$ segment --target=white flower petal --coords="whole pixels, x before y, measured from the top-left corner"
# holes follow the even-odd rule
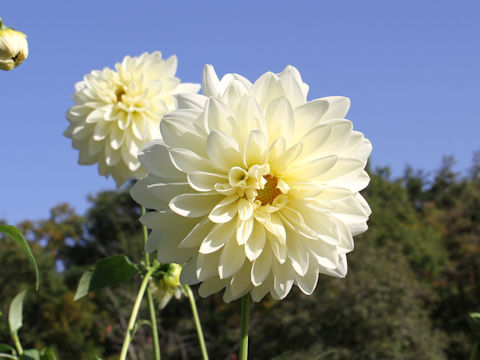
[[[244,96],[248,94],[248,90],[242,81],[235,79],[230,82],[230,83],[227,87],[222,97],[222,101],[227,104],[230,109],[236,109],[236,108]]]
[[[258,130],[252,130],[248,136],[245,144],[244,155],[244,162],[245,166],[249,167],[257,164],[261,164],[265,163],[266,157],[266,151],[268,143],[268,140],[262,131]]]
[[[243,220],[239,217],[237,219],[237,223],[236,238],[239,245],[242,245],[246,243],[252,233],[254,226],[254,221],[253,217]]]
[[[110,141],[110,145],[114,150],[118,150],[124,144],[125,136],[125,132],[120,129],[120,128],[113,126],[111,129],[110,135],[109,137]]]
[[[138,157],[145,168],[153,175],[172,181],[185,181],[185,175],[174,166],[170,160],[169,152],[162,140],[154,140],[146,145],[138,154]]]
[[[266,124],[263,111],[259,106],[255,99],[249,96],[244,96],[239,103],[236,109],[234,110],[236,118],[239,124],[241,124],[240,129],[241,139],[246,139],[252,130],[259,130],[265,134],[267,130]]]
[[[345,97],[337,96],[333,96],[329,97],[325,97],[320,99],[328,101],[329,105],[328,109],[326,113],[321,120],[337,119],[341,119],[345,118],[345,117],[348,112],[350,105],[350,99]]]
[[[285,97],[280,97],[270,102],[266,109],[265,118],[267,126],[269,138],[269,142],[271,143],[279,137],[284,137],[287,143],[290,144],[290,138],[294,135],[295,123],[293,111],[289,102]]]
[[[90,138],[88,144],[88,153],[90,156],[94,156],[98,154],[104,147],[104,143],[100,141],[96,141],[92,139],[94,138]]]
[[[206,297],[211,295],[220,291],[226,286],[227,282],[226,280],[222,280],[217,278],[210,278],[202,283],[199,288],[198,292],[201,297]]]
[[[190,93],[194,94],[197,93],[200,89],[201,88],[200,84],[192,83],[181,83],[176,86],[176,88],[171,92],[175,94]]]
[[[220,279],[224,279],[230,277],[238,271],[242,266],[246,258],[245,253],[237,242],[235,238],[231,238],[227,240],[223,249],[220,257],[218,270]]]
[[[132,198],[138,203],[147,208],[159,210],[164,210],[168,209],[168,204],[171,198],[183,193],[189,189],[188,184],[182,183],[174,183],[168,184],[162,183],[160,179],[149,174],[147,177],[143,178],[136,183],[134,185],[130,191]]]
[[[100,109],[96,109],[89,113],[85,120],[86,123],[96,123],[103,120],[105,116],[105,112],[103,108],[98,108]]]
[[[178,108],[185,109],[203,109],[208,98],[205,96],[199,94],[191,93],[180,93],[182,94],[177,94],[175,97],[177,101],[178,107]]]
[[[172,262],[183,264],[191,257],[191,251],[187,249],[181,249],[178,247],[179,241],[185,233],[182,231],[173,231],[166,233],[157,230],[153,230],[149,236],[149,241],[153,243],[157,244],[157,260],[160,262],[170,262],[166,259],[172,259],[171,263]]]
[[[243,221],[246,221],[252,219],[253,214],[254,210],[254,205],[249,201],[244,198],[240,198],[239,200],[238,198],[238,211],[239,219]]]
[[[261,254],[265,246],[266,242],[266,234],[261,225],[256,221],[254,228],[250,236],[245,244],[245,248],[244,252],[250,261],[257,259]]]
[[[171,148],[169,151],[171,160],[174,166],[181,171],[185,173],[189,173],[195,171],[202,171],[212,173],[216,173],[216,169],[212,166],[210,161],[187,149],[175,148]]]
[[[308,248],[310,252],[316,261],[322,268],[329,269],[336,269],[338,262],[338,250],[336,246],[331,244],[327,243],[320,239],[314,240],[305,240],[308,244]],[[313,263],[315,261],[311,259],[310,263]]]
[[[280,300],[281,299],[285,298],[288,294],[293,284],[293,271],[290,266],[288,262],[281,264],[277,261],[273,261],[274,285],[274,291]]]
[[[303,293],[307,295],[311,295],[313,292],[317,284],[319,275],[318,269],[312,266],[311,266],[308,271],[304,276],[296,275],[295,277],[295,281],[298,286]]]
[[[191,258],[182,268],[182,270],[180,276],[180,281],[182,284],[193,285],[198,283],[199,281],[196,274],[196,258]]]
[[[230,135],[214,129],[209,135],[207,139],[207,151],[210,161],[217,167],[227,172],[232,167],[242,165],[242,158],[238,144]]]
[[[271,72],[267,72],[260,77],[253,85],[249,92],[250,96],[254,97],[258,103],[262,108],[266,108],[267,104],[273,100],[279,97],[285,96],[285,92],[278,76]]]
[[[271,272],[273,257],[271,250],[267,248],[254,260],[251,271],[251,281],[254,286],[258,286],[263,283],[270,273]]]
[[[201,281],[205,281],[207,279],[214,277],[218,278],[218,266],[220,255],[220,251],[212,253],[206,254],[199,253],[197,256],[196,265],[196,274],[197,278]]]
[[[317,151],[322,148],[329,139],[332,133],[332,129],[330,125],[324,124],[314,127],[313,129],[306,133],[304,137],[302,137],[301,141],[303,145],[302,159],[303,161],[312,159],[312,158],[317,156]]]
[[[364,169],[365,165],[362,161],[352,158],[344,158],[340,157],[329,169],[329,170],[321,174],[321,179],[319,179],[323,181],[327,181],[340,178],[344,176],[348,175],[352,173],[358,173]]]
[[[306,103],[294,109],[294,114],[296,121],[295,135],[295,139],[299,139],[309,133],[312,129],[321,124],[321,120],[327,112],[329,105],[329,101],[322,99],[317,99]]]
[[[220,82],[212,65],[207,64],[204,68],[202,76],[202,89],[203,95],[208,96],[206,97],[213,96],[218,96],[219,94],[219,84]]]
[[[226,176],[202,171],[193,171],[188,174],[188,181],[191,187],[196,190],[201,192],[214,190],[214,186],[217,184],[227,183],[228,179]]]
[[[256,302],[260,302],[266,294],[270,291],[273,286],[273,284],[272,275],[270,275],[262,284],[256,287],[251,290],[251,296],[253,301]]]
[[[242,267],[238,270],[232,278],[230,285],[228,289],[232,296],[232,300],[238,299],[247,293],[252,287],[250,280],[251,265],[247,262],[245,262]]]
[[[211,193],[186,193],[176,196],[170,200],[169,205],[170,209],[180,215],[188,217],[199,217],[208,214],[211,210],[213,206],[217,203],[222,200],[223,196],[213,192]]]
[[[275,257],[277,261],[283,264],[286,260],[287,258],[287,254],[288,250],[286,245],[278,241],[278,238],[275,238],[271,233],[267,232],[266,235],[268,241],[270,245],[272,252]]]
[[[210,220],[215,223],[223,223],[231,221],[237,214],[238,204],[237,205],[238,196],[232,195],[233,196],[224,197],[211,211],[209,215]]]
[[[303,83],[300,74],[296,68],[290,65],[289,64],[278,76],[284,89],[286,96],[292,106],[296,107],[305,103],[307,94],[303,90]]]
[[[205,146],[205,140],[203,134],[202,134],[194,128],[186,126],[169,118],[164,118],[160,124],[160,129],[162,137],[168,146],[173,148],[178,147],[183,147],[182,143],[188,144],[188,149],[193,151],[202,155],[201,151]],[[176,112],[171,113],[172,117]]]
[[[235,117],[230,108],[217,99],[212,97],[206,102],[204,115],[205,127],[208,133],[214,130],[218,130],[230,135],[238,134],[238,126]]]
[[[199,247],[203,241],[213,228],[214,224],[209,221],[208,217],[205,217],[193,227],[193,228],[184,238],[179,244],[179,247],[190,248]]]
[[[199,251],[202,254],[209,254],[218,250],[224,246],[227,240],[228,241],[235,236],[235,223],[233,222],[226,222],[228,223],[216,224],[205,238],[200,246]]]
[[[338,264],[337,268],[333,269],[327,269],[320,267],[319,270],[320,273],[335,277],[341,278],[345,277],[347,272],[348,266],[346,258],[346,256],[344,253],[338,255]]]
[[[286,234],[285,230],[284,225],[281,219],[277,214],[273,213],[264,213],[257,210],[254,214],[256,220],[265,227],[265,229],[273,235],[280,243],[285,244],[286,240]]]
[[[293,231],[289,229],[287,232],[287,238],[288,258],[290,259],[293,270],[300,276],[304,276],[307,272],[309,264],[309,258],[307,249],[305,245],[306,239],[300,233]]]
[[[335,155],[330,155],[322,158],[307,162],[303,163],[297,165],[291,168],[292,176],[297,179],[316,179],[321,178],[321,180],[324,180],[331,169],[336,165],[338,161],[338,157]]]

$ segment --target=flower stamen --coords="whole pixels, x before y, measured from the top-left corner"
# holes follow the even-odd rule
[[[257,190],[258,196],[254,199],[260,201],[262,206],[269,204],[271,205],[276,197],[281,194],[281,190],[277,188],[278,180],[275,176],[271,175],[267,175],[263,176],[266,181],[262,189]]]
[[[117,102],[121,102],[122,100],[123,95],[127,94],[126,93],[125,89],[122,87],[118,87],[115,92],[115,94]]]

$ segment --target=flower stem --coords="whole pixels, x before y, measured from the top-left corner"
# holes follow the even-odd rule
[[[155,360],[161,360],[161,356],[160,349],[158,334],[157,321],[155,312],[154,303],[150,289],[151,288],[147,288],[147,298],[148,306],[150,314],[151,324],[152,330],[153,344]]]
[[[11,336],[18,353],[18,355],[22,355],[23,354],[23,350],[22,346],[20,342],[20,340],[16,332],[14,333],[12,333]]]
[[[475,359],[477,355],[478,348],[480,343],[480,339],[477,339],[474,344],[470,358],[470,360],[475,360]]]
[[[205,342],[203,333],[199,317],[195,299],[194,295],[191,289],[188,285],[184,285],[184,288],[187,293],[189,299],[196,328],[199,342],[201,349],[203,360],[208,360],[208,355]]]
[[[152,330],[153,346],[154,355],[156,360],[161,360],[161,355],[159,342],[157,325],[157,321],[154,304],[150,288],[148,286],[146,291],[147,295],[147,300],[150,316]],[[142,225],[144,244],[145,245],[148,239],[148,232],[146,226]],[[150,265],[150,258],[148,253],[145,251],[145,264],[148,268]],[[146,212],[145,207],[141,206],[141,213],[143,216]]]
[[[148,284],[151,276],[156,269],[155,267],[151,267],[146,274],[142,282],[135,301],[134,306],[132,310],[127,329],[122,347],[122,348],[119,360],[125,360],[129,346],[132,340],[132,335],[134,328],[139,309]]]
[[[240,349],[239,360],[247,360],[248,356],[248,338],[249,316],[249,310],[250,304],[249,293],[248,293],[242,297],[241,310],[241,340]]]

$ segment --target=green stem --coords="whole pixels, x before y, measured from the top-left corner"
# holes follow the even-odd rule
[[[477,339],[474,344],[470,358],[470,360],[475,360],[475,359],[477,355],[478,348],[480,343],[480,339]]]
[[[241,310],[241,340],[240,349],[239,360],[247,360],[248,356],[248,336],[249,318],[250,296],[248,292],[247,294],[242,297]]]
[[[154,350],[155,360],[161,360],[161,355],[159,341],[158,333],[157,322],[152,294],[149,287],[148,289],[147,287],[147,299],[150,316],[151,323],[152,327],[153,347]]]
[[[184,285],[184,288],[187,293],[189,299],[194,320],[197,332],[199,342],[202,354],[203,360],[208,360],[208,354],[201,325],[196,304],[195,298],[193,293],[191,289],[188,285]]]
[[[147,286],[147,301],[149,310],[152,329],[153,347],[154,355],[156,360],[161,360],[161,356],[158,333],[157,321],[154,304],[150,288]],[[148,232],[146,226],[142,225],[144,244],[144,248],[148,238]],[[148,253],[144,250],[145,254],[144,259],[145,257],[145,263],[148,269],[150,265],[150,258]],[[143,216],[146,212],[145,207],[141,206],[141,213]]]
[[[142,282],[135,301],[129,321],[122,348],[119,360],[125,360],[129,346],[132,340],[132,335],[140,306],[151,276],[156,269],[155,267],[151,267],[146,274]]]
[[[20,342],[20,340],[17,333],[15,332],[16,333],[12,333],[11,336],[18,353],[18,355],[22,355],[23,354],[23,350],[22,346]]]

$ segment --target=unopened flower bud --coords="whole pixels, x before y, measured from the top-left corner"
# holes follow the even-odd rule
[[[26,35],[21,32],[11,29],[3,27],[5,28],[0,28],[0,69],[5,70],[11,70],[19,65],[27,58],[28,54],[28,44],[26,39]]]
[[[180,281],[180,275],[182,268],[180,265],[173,263],[166,265],[168,267],[164,273],[160,276],[153,276],[151,284],[151,291],[153,296],[155,297],[159,304],[159,308],[162,309],[165,307],[173,296],[178,299],[182,296],[182,287]]]

